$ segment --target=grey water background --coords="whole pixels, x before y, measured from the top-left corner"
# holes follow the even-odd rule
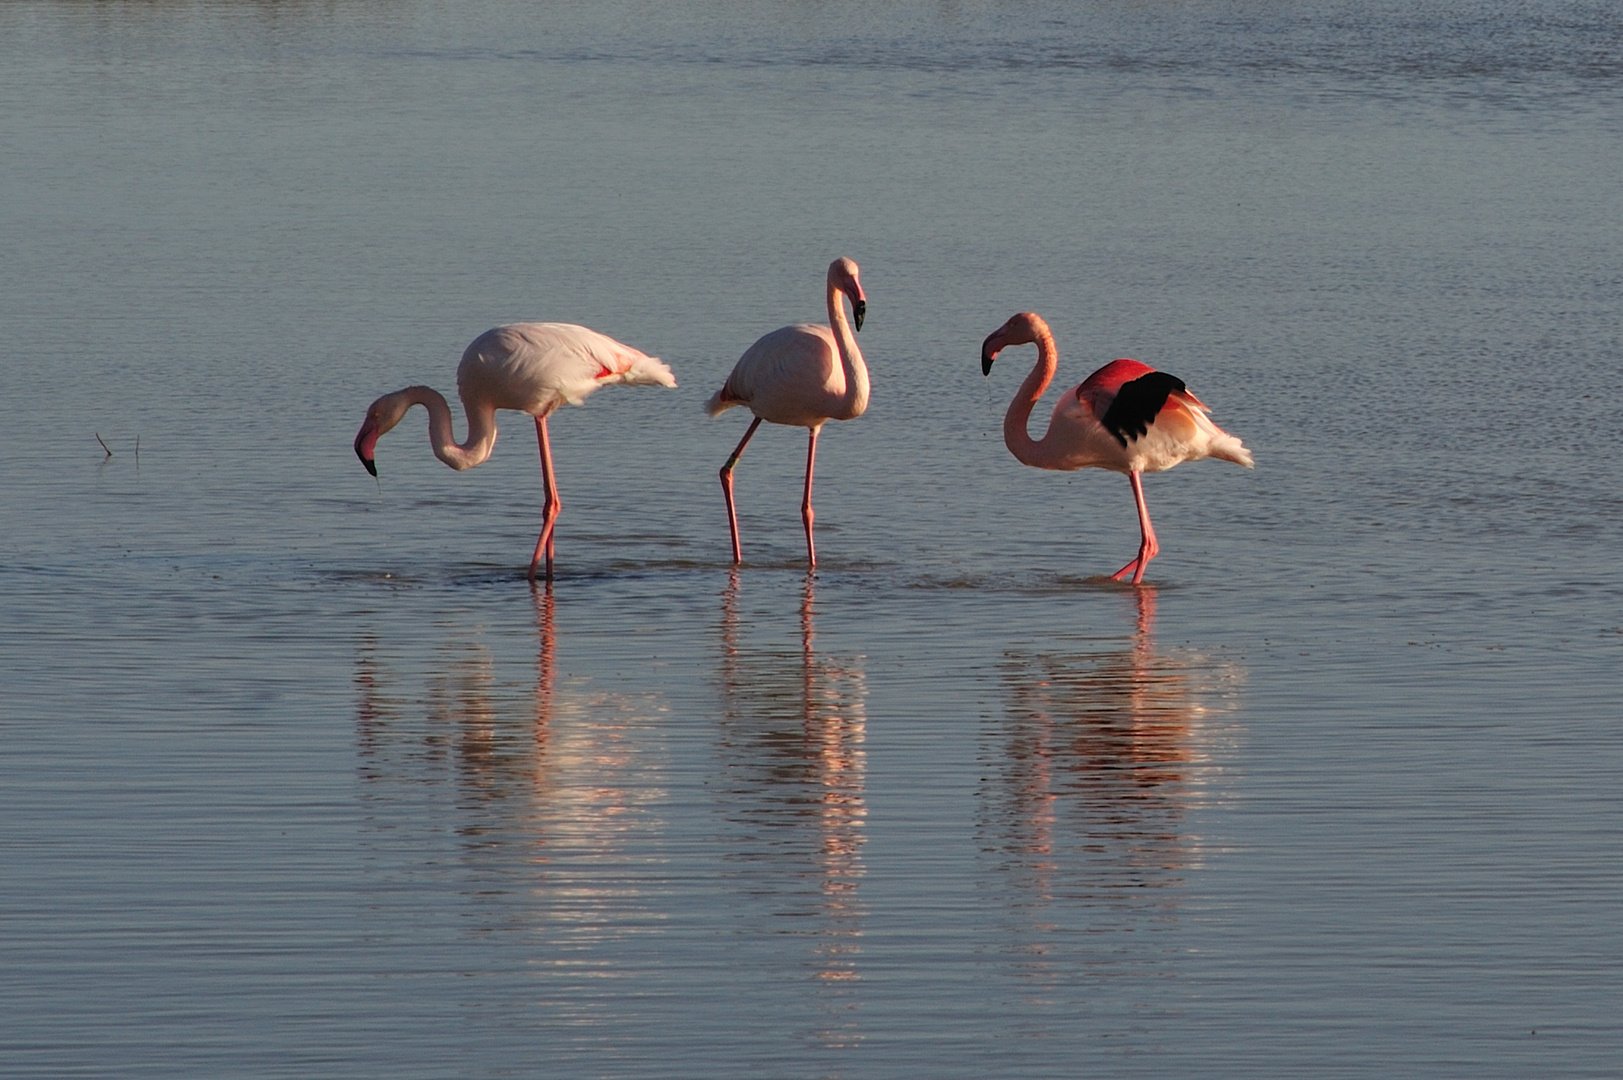
[[[1623,609],[1620,350],[1623,20],[1612,5],[1577,3],[123,3],[0,4],[0,680],[0,1076],[1605,1076],[1623,1067]],[[1140,590],[1105,582],[1138,542],[1129,486],[1119,475],[1026,470],[1003,450],[1000,419],[1033,354],[1013,349],[982,379],[979,340],[1023,308],[1051,321],[1066,387],[1117,355],[1179,374],[1256,453],[1256,471],[1202,462],[1145,481],[1163,552]],[[581,321],[664,357],[681,388],[609,388],[552,422],[563,507],[553,590],[525,586],[541,498],[532,425],[513,414],[488,464],[458,475],[431,458],[420,411],[380,443],[375,483],[349,449],[367,402],[414,381],[450,391],[459,350],[485,327],[519,318]],[[804,434],[763,428],[737,472],[746,566],[731,574],[716,470],[745,425],[699,408],[756,335],[821,313],[822,270],[841,253],[863,266],[872,408],[820,440],[818,574],[805,575],[797,510]]]

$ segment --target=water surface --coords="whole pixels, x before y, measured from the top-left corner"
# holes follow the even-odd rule
[[[1619,401],[1623,25],[1607,5],[1418,4],[95,4],[0,6],[0,419],[0,634],[5,656],[0,725],[0,1074],[23,1076],[1603,1076],[1623,1057],[1623,860]],[[1123,354],[1179,374],[1256,453],[1255,472],[1207,461],[1146,480],[1163,552],[1139,590],[1102,581],[1138,543],[1130,490],[1118,475],[1026,470],[1001,447],[1002,413],[1032,356],[1014,349],[983,379],[977,344],[1016,310],[1041,311],[1056,331],[1065,386]],[[456,356],[479,331],[516,318],[584,322],[665,358],[681,388],[609,389],[551,424],[564,509],[552,590],[525,586],[541,498],[531,425],[515,415],[487,465],[456,475],[431,458],[417,416],[381,442],[375,482],[349,450],[367,401],[410,382],[451,388]],[[820,314],[822,269],[839,253],[862,264],[872,407],[819,442],[819,572],[805,574],[798,511],[804,434],[764,428],[737,471],[746,565],[731,571],[716,471],[745,425],[699,407],[759,333]]]

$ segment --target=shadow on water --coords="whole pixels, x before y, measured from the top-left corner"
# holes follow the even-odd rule
[[[1154,975],[1177,947],[1144,934],[1176,929],[1188,875],[1204,860],[1203,843],[1190,822],[1191,810],[1215,798],[1220,775],[1212,753],[1229,737],[1223,716],[1232,711],[1245,670],[1230,662],[1157,647],[1154,634],[1158,590],[1144,585],[1132,591],[1134,626],[1126,646],[1088,651],[1010,652],[999,665],[1004,717],[989,730],[981,752],[987,778],[980,791],[977,830],[989,864],[982,876],[1008,922],[1012,969],[1036,991],[1078,975]]]
[[[804,966],[817,984],[817,1042],[828,1047],[854,1046],[863,1039],[855,1016],[865,909],[859,889],[866,870],[862,856],[866,810],[866,679],[862,658],[832,656],[815,648],[816,583],[808,574],[801,594],[798,643],[774,647],[743,608],[739,576],[732,570],[721,600],[719,671],[723,701],[719,750],[725,775],[723,815],[736,829],[728,858],[735,891],[761,902],[751,908],[766,915],[765,941],[784,934],[804,940]]]

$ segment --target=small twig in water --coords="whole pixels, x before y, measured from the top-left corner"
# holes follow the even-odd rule
[[[138,470],[139,464],[139,459],[140,437],[138,433],[135,445],[135,462]]]
[[[98,442],[104,450],[107,458],[113,457],[113,453],[97,432],[95,436]]]

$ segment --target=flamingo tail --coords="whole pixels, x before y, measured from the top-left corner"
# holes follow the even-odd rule
[[[1207,415],[1208,409],[1191,394],[1184,392],[1170,396],[1180,400],[1206,438],[1206,455],[1233,462],[1248,468],[1254,468],[1254,461],[1251,453],[1243,444],[1241,440],[1218,427]]]
[[[1212,457],[1230,461],[1249,468],[1254,467],[1254,460],[1249,450],[1244,447],[1240,439],[1224,432],[1210,444],[1210,453]]]
[[[674,375],[670,368],[658,358],[644,355],[639,353],[632,360],[631,366],[622,377],[623,382],[632,385],[660,385],[668,387],[675,387],[677,383]]]
[[[743,404],[739,399],[729,396],[728,389],[725,385],[720,389],[704,404],[705,411],[708,416],[714,417],[728,409]]]

